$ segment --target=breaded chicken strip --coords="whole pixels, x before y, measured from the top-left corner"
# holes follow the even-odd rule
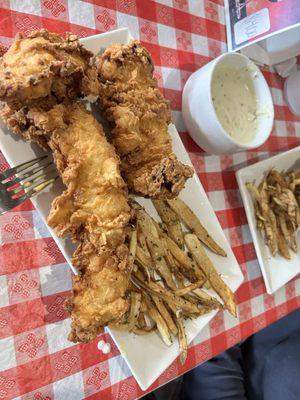
[[[101,85],[99,100],[100,107],[104,111],[106,118],[112,123],[112,140],[121,159],[121,171],[131,191],[147,197],[158,198],[169,198],[177,196],[183,187],[187,179],[193,175],[192,168],[181,163],[176,157],[172,151],[171,139],[168,133],[168,125],[170,121],[170,111],[168,102],[164,99],[157,86],[156,80],[153,76],[153,64],[149,53],[136,40],[127,45],[121,45],[117,44],[110,47],[97,59],[99,78]]]
[[[19,108],[24,105],[32,104],[48,96],[53,95],[57,101],[91,95],[97,95],[99,90],[99,85],[97,81],[97,72],[91,61],[92,53],[86,50],[79,42],[77,37],[69,33],[65,39],[55,33],[51,33],[44,29],[31,33],[26,39],[19,33],[16,37],[13,43],[9,49],[0,60],[0,99],[6,102],[13,108]]]
[[[67,105],[63,104],[57,105],[46,111],[41,108],[25,108],[14,113],[7,107],[2,110],[2,117],[14,132],[19,133],[28,138],[38,132],[53,151],[57,168],[66,187],[65,191],[53,201],[52,207],[48,220],[49,225],[61,236],[70,233],[75,240],[80,242],[73,258],[73,262],[80,274],[74,277],[73,286],[73,295],[68,304],[72,320],[72,330],[69,340],[85,342],[91,340],[110,322],[119,322],[128,309],[127,292],[131,268],[126,237],[130,215],[126,186],[120,175],[118,159],[112,146],[106,140],[101,126],[82,104],[75,103]]]
[[[93,245],[87,240],[82,240],[74,255],[72,262],[75,267],[84,271],[81,275],[74,276],[73,281],[73,296],[68,301],[66,306],[71,315],[72,322],[71,331],[68,338],[74,342],[88,342],[94,339],[99,333],[103,331],[103,327],[111,323],[121,322],[129,308],[128,288],[131,269],[128,253],[128,248],[125,243],[119,245],[115,247],[101,246],[101,250]],[[122,243],[123,236],[121,236],[118,242]]]

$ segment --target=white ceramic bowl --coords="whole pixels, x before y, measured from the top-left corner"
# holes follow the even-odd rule
[[[187,81],[183,91],[182,108],[183,116],[188,132],[196,143],[205,151],[212,154],[221,154],[238,152],[258,147],[264,143],[268,138],[272,130],[274,118],[274,109],[270,90],[260,70],[250,59],[243,55],[238,53],[227,53],[220,56],[192,74]],[[258,117],[258,122],[256,132],[252,140],[246,143],[239,142],[231,137],[222,126],[216,114],[212,99],[212,82],[213,76],[216,66],[221,64],[232,70],[247,67],[249,68],[253,83],[256,96],[261,112]]]

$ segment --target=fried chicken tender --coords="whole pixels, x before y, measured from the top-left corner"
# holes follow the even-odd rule
[[[68,301],[66,306],[71,315],[72,321],[72,328],[68,338],[74,342],[88,342],[95,338],[103,329],[108,323],[121,322],[129,308],[129,300],[127,297],[127,292],[129,284],[130,268],[127,245],[123,244],[112,248],[107,245],[105,251],[102,245],[102,253],[99,254],[99,249],[91,244],[89,241],[83,240],[74,254],[73,261],[73,265],[80,269],[84,268],[84,273],[73,277],[73,296]]]
[[[127,45],[116,44],[110,47],[97,59],[99,78],[101,85],[99,100],[100,107],[108,120],[112,125],[112,140],[121,159],[121,171],[131,191],[147,197],[158,198],[171,198],[177,196],[183,187],[187,179],[193,175],[192,168],[181,163],[176,157],[172,151],[171,139],[168,133],[168,125],[170,121],[170,111],[168,102],[164,99],[157,86],[156,80],[153,76],[153,64],[149,53],[139,42],[134,41]]]
[[[127,242],[129,233],[128,225],[131,213],[128,201],[127,187],[120,175],[118,158],[112,145],[107,142],[102,127],[86,109],[83,104],[75,101],[78,97],[99,93],[99,84],[96,67],[91,62],[91,54],[79,44],[77,37],[69,34],[65,40],[58,35],[42,30],[29,35],[28,39],[19,35],[13,44],[0,61],[0,98],[4,103],[0,115],[10,130],[48,150],[52,150],[57,168],[66,187],[65,191],[53,201],[48,223],[56,232],[59,237],[68,234],[79,244],[71,260],[79,274],[73,278],[73,294],[67,305],[73,323],[69,340],[85,342],[92,340],[110,322],[114,323],[122,320],[128,310],[129,302],[127,296],[131,267]]]
[[[73,265],[79,270],[79,275],[73,278],[73,295],[67,306],[72,318],[72,329],[69,339],[73,341],[89,342],[110,322],[120,321],[128,309],[129,302],[126,296],[128,287],[131,268],[126,240],[127,228],[130,217],[130,208],[128,204],[127,188],[119,173],[119,163],[113,147],[106,140],[101,126],[82,104],[59,104],[49,109],[25,107],[15,113],[7,106],[2,111],[2,116],[14,132],[21,133],[26,138],[42,136],[53,152],[57,168],[66,187],[65,191],[53,201],[48,223],[60,237],[69,232],[75,240],[80,242],[73,258]]]
[[[25,105],[32,104],[39,101],[44,98],[53,94],[58,102],[67,99],[73,99],[84,96],[91,95],[98,95],[99,87],[96,68],[92,64],[92,58],[93,54],[84,48],[79,42],[77,36],[68,33],[65,40],[60,36],[43,29],[32,33],[26,39],[20,33],[16,37],[13,43],[9,49],[0,60],[0,99],[9,104],[11,108],[17,109]]]

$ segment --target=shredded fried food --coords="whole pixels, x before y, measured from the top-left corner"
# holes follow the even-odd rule
[[[170,111],[168,102],[164,99],[157,86],[156,80],[153,76],[153,65],[150,54],[139,42],[134,41],[127,45],[114,45],[106,49],[103,55],[98,58],[98,68],[101,85],[99,100],[100,106],[106,117],[112,123],[112,140],[121,159],[121,171],[131,191],[147,197],[158,198],[172,198],[179,194],[187,179],[193,175],[192,168],[181,163],[176,157],[172,151],[171,139],[168,133],[168,125],[170,121]]]
[[[296,232],[300,224],[299,192],[300,186],[300,180],[295,178],[299,173],[299,171],[280,172],[272,168],[266,175],[262,182],[257,186],[253,183],[247,183],[247,187],[253,199],[255,212],[255,216],[257,221],[257,227],[264,237],[272,255],[274,256],[279,252],[285,259],[291,259],[289,248],[296,252],[297,250]]]

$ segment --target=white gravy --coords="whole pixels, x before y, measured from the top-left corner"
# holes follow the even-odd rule
[[[253,83],[251,77],[251,73],[248,68],[233,69],[224,66],[220,66],[215,69],[212,81],[212,97],[215,110],[221,124],[228,134],[237,141],[243,143],[247,143],[251,141],[255,135],[257,127],[257,122],[258,106]]]

